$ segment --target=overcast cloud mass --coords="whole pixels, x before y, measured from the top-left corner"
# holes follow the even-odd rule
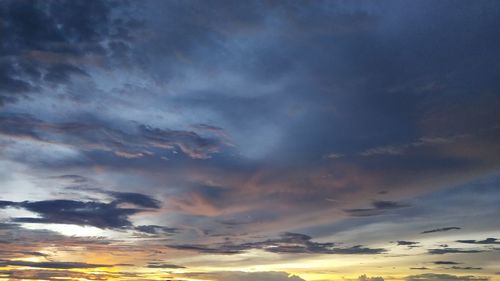
[[[348,1],[128,0],[0,0],[0,280],[64,280],[301,281],[500,281],[500,2],[491,0]]]

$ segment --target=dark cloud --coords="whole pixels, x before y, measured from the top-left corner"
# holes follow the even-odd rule
[[[428,270],[431,268],[423,267],[412,267],[409,269],[414,270]]]
[[[86,202],[70,200],[44,200],[46,201],[22,202],[14,202],[9,206],[26,209],[41,216],[39,217],[16,217],[11,220],[15,222],[26,223],[46,223],[86,225],[93,226],[100,228],[127,228],[133,226],[128,217],[132,215],[146,210],[131,208],[121,208],[116,205],[111,203],[93,202],[92,201]]]
[[[111,14],[113,10],[124,8],[124,3],[120,6],[113,2],[107,1],[94,1],[90,4],[86,1],[61,1],[57,0],[43,1],[8,1],[0,2],[1,25],[0,50],[2,57],[0,61],[0,103],[10,102],[14,101],[28,92],[39,90],[46,82],[51,83],[64,84],[69,82],[72,75],[87,75],[81,66],[100,60],[103,62],[112,59],[113,49],[107,47],[106,42],[111,46],[123,42],[130,42],[132,37],[130,35],[133,28],[130,24],[131,20],[119,20]],[[92,17],[85,16],[91,13]]]
[[[135,230],[143,233],[155,235],[155,234],[172,235],[178,233],[179,229],[166,227],[157,225],[139,225],[141,226],[137,226],[134,228]]]
[[[38,268],[61,269],[85,269],[92,268],[107,267],[111,267],[114,265],[97,264],[93,264],[77,262],[35,262],[15,260],[15,261],[0,261],[0,265],[5,266],[11,266],[34,267]]]
[[[455,266],[451,266],[453,267],[449,267],[446,269],[461,270],[482,270],[482,268],[480,267],[474,267],[466,266],[468,267]]]
[[[221,140],[202,137],[193,131],[171,130],[164,130],[143,125],[139,125],[130,133],[98,121],[55,123],[46,122],[27,115],[5,114],[0,116],[0,134],[6,136],[52,144],[57,143],[71,147],[78,150],[89,151],[109,151],[122,158],[138,158],[152,155],[155,149],[172,151],[178,149],[190,157],[196,159],[203,159],[210,158],[212,154],[219,152],[224,145]]]
[[[422,234],[426,234],[430,233],[443,232],[454,230],[459,230],[462,228],[458,227],[442,227],[444,228],[440,228],[429,230],[427,230],[420,233]]]
[[[17,205],[17,203],[15,202],[10,201],[6,201],[2,200],[4,201],[0,201],[0,208],[12,207]],[[8,225],[4,225],[4,227],[8,227],[10,225],[6,224]]]
[[[160,208],[159,201],[144,194],[132,193],[111,192],[115,200],[109,203],[90,201],[60,200],[28,201],[20,202],[4,201],[0,201],[0,208],[9,208],[7,207],[21,208],[38,214],[41,217],[20,217],[12,218],[12,222],[25,223],[47,223],[85,225],[101,228],[133,228],[128,216],[143,212]],[[134,228],[138,231],[171,230],[158,226],[141,226]],[[118,206],[122,203],[127,203],[142,208],[128,208]]]
[[[418,244],[419,244],[419,242],[409,241],[403,241],[399,240],[401,241],[397,241],[397,245],[400,246],[414,246]]]
[[[435,263],[433,264],[440,265],[457,265],[462,263],[458,263],[453,261],[436,261],[432,263]]]
[[[402,204],[397,202],[389,201],[376,201],[372,202],[373,208],[348,209],[343,210],[351,216],[358,217],[375,216],[383,214],[387,211],[390,210],[408,207],[408,205]]]
[[[478,253],[485,252],[482,250],[467,249],[451,248],[443,248],[439,249],[429,249],[428,252],[430,254],[443,255],[441,254],[466,253]]]
[[[118,204],[123,203],[127,203],[146,208],[160,208],[160,204],[161,202],[147,195],[141,194],[142,193],[122,192],[109,192],[109,194],[113,196],[115,199],[112,203]]]
[[[280,238],[267,240],[258,242],[253,242],[238,244],[232,244],[226,243],[214,246],[198,245],[169,245],[168,247],[180,250],[188,250],[211,254],[238,254],[253,249],[259,249],[273,253],[288,254],[380,254],[385,252],[387,250],[380,248],[369,248],[358,245],[346,248],[337,247],[333,242],[322,243],[311,241],[312,237],[303,234],[293,233],[284,233]]]
[[[457,240],[456,242],[460,243],[471,244],[481,244],[485,245],[494,244],[500,244],[500,240],[496,238],[487,238],[483,240]]]

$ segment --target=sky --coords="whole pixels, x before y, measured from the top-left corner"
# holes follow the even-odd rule
[[[32,280],[323,281],[500,281],[500,2],[483,0],[280,1],[192,0],[125,1],[73,0],[4,0],[0,2],[0,280]]]

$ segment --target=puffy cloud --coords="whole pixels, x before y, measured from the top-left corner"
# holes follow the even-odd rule
[[[365,275],[362,275],[358,277],[358,281],[384,281],[384,278],[382,277],[368,277],[368,276],[364,274]]]

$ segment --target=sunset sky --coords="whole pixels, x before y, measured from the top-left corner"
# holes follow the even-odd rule
[[[0,0],[0,280],[54,280],[311,281],[500,281],[500,1],[433,0],[355,1],[255,0],[109,1],[87,0]]]

